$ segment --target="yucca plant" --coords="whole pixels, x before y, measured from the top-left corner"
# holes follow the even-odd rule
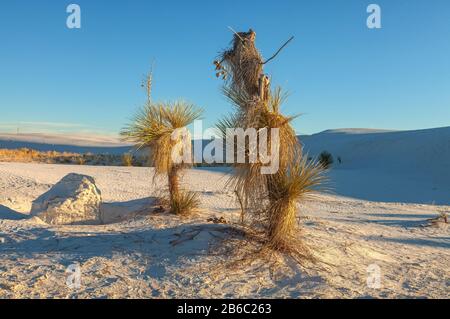
[[[302,155],[302,149],[291,123],[295,116],[286,116],[281,113],[281,105],[286,96],[279,87],[271,92],[269,77],[263,73],[263,66],[275,57],[279,52],[292,38],[282,46],[273,57],[264,62],[261,55],[255,45],[256,32],[251,31],[235,33],[231,48],[221,54],[220,61],[215,61],[216,69],[222,73],[227,80],[223,89],[224,94],[236,108],[236,112],[219,122],[218,128],[224,138],[227,138],[227,128],[254,128],[259,131],[264,128],[279,129],[279,141],[269,140],[268,150],[278,145],[279,153],[279,169],[276,173],[265,175],[261,173],[262,162],[251,162],[246,159],[245,163],[235,164],[235,173],[231,181],[240,200],[243,204],[243,211],[253,213],[255,223],[264,229],[265,244],[264,248],[271,250],[287,252],[299,256],[299,242],[294,240],[296,232],[296,203],[314,190],[323,181],[322,166],[313,163],[309,165],[307,161]],[[245,145],[245,154],[249,153],[248,145]],[[235,154],[238,149],[234,148]]]
[[[161,175],[167,175],[169,194],[169,201],[172,212],[183,214],[193,209],[197,201],[193,200],[194,197],[180,189],[180,173],[182,169],[189,165],[192,161],[188,163],[175,163],[173,160],[173,153],[181,151],[178,149],[181,143],[184,149],[191,150],[191,142],[190,138],[184,139],[180,136],[174,138],[176,131],[185,128],[201,116],[203,110],[191,104],[181,101],[171,103],[147,103],[136,115],[133,120],[121,133],[124,139],[135,143],[137,149],[149,148],[150,154],[150,160],[155,169],[156,176]]]

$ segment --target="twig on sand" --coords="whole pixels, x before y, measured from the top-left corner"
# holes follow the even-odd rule
[[[179,238],[170,242],[171,246],[175,246],[186,241],[195,239],[195,237],[199,235],[202,230],[194,230],[189,232],[178,234],[175,235],[179,237]]]
[[[174,235],[178,238],[169,242],[172,246],[175,246],[181,243],[183,243],[190,240],[194,240],[202,231],[206,231],[214,237],[221,238],[223,239],[223,237],[217,235],[213,235],[212,232],[226,233],[230,231],[231,227],[209,227],[212,225],[207,225],[209,226],[197,226],[190,230],[185,229],[179,233],[175,233]]]
[[[235,190],[235,193],[237,198],[240,205],[241,211],[241,223],[244,224],[245,210],[243,200],[241,195],[238,190]]]

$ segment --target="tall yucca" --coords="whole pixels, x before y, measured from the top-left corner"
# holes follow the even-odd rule
[[[190,164],[188,163],[174,163],[172,154],[177,151],[174,147],[179,147],[180,143],[190,143],[182,146],[186,149],[191,149],[191,139],[183,140],[179,137],[175,139],[173,137],[176,130],[185,128],[201,116],[203,110],[191,104],[181,101],[172,103],[147,103],[136,115],[132,121],[121,133],[125,140],[135,143],[138,149],[148,147],[150,151],[150,159],[157,175],[167,174],[170,200],[172,211],[180,212],[180,210],[175,208],[174,203],[185,198],[180,190],[180,170]],[[189,201],[193,203],[196,201]]]
[[[269,140],[268,150],[278,141],[279,153],[279,171],[270,175],[261,174],[262,162],[251,163],[250,161],[235,165],[235,174],[232,180],[236,192],[243,200],[246,209],[253,214],[258,225],[263,227],[265,238],[265,248],[287,252],[298,256],[300,252],[296,246],[300,246],[298,241],[294,241],[296,230],[296,202],[311,192],[323,181],[321,166],[310,164],[302,157],[302,149],[291,123],[295,117],[289,117],[282,114],[280,108],[285,96],[279,87],[271,92],[270,87],[270,78],[264,74],[263,66],[275,56],[264,62],[261,55],[255,45],[256,32],[251,31],[235,33],[231,48],[221,55],[221,61],[217,61],[216,67],[223,70],[226,74],[228,79],[223,88],[223,93],[236,108],[236,112],[231,116],[221,121],[217,127],[226,138],[226,129],[230,127],[249,128],[254,128],[259,131],[264,128],[272,129],[279,128],[279,141]],[[245,152],[249,152],[247,144]],[[287,44],[289,40],[277,53]]]

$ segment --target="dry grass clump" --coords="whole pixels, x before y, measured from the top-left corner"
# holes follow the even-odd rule
[[[122,156],[122,162],[123,166],[127,166],[128,167],[133,166],[133,155],[130,153],[124,153]]]
[[[180,171],[193,163],[190,157],[188,163],[184,162],[179,163],[173,161],[173,155],[178,155],[182,156],[186,151],[191,155],[191,139],[187,130],[179,131],[184,129],[190,124],[200,117],[202,110],[191,104],[181,101],[173,103],[147,103],[137,114],[131,123],[123,130],[121,134],[125,140],[135,143],[136,148],[140,149],[145,147],[149,148],[151,164],[155,167],[156,176],[167,175],[168,184],[171,209],[174,212],[189,212],[188,208],[194,204],[194,197],[180,190]],[[184,131],[185,135],[181,135]]]
[[[145,156],[141,156],[135,158],[130,154],[132,162],[124,161],[124,155],[106,154],[97,154],[87,153],[83,154],[79,153],[48,151],[44,152],[26,148],[22,148],[20,149],[0,149],[0,161],[7,162],[35,163],[56,164],[88,165],[101,166],[145,166],[148,160]]]
[[[200,203],[199,194],[195,192],[187,191],[178,191],[175,196],[169,196],[169,205],[172,213],[182,216],[186,216],[190,215],[194,212],[200,207]]]
[[[22,162],[26,163],[32,162],[52,164],[56,164],[60,163],[65,164],[76,164],[81,165],[85,163],[85,155],[76,153],[66,152],[62,152],[50,151],[44,152],[26,148],[22,148],[18,149],[0,149],[0,161],[11,162]]]

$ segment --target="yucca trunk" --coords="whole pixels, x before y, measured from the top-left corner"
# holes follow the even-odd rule
[[[176,165],[173,165],[169,171],[168,174],[168,179],[169,195],[171,199],[171,202],[178,197],[180,190],[180,179],[179,175],[180,167]]]

